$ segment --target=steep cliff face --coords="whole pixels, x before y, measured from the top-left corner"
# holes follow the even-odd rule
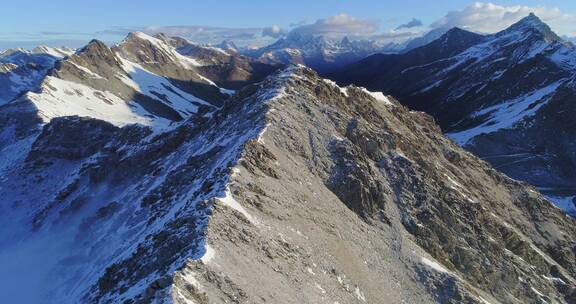
[[[444,137],[429,115],[409,111],[391,98],[354,87],[341,88],[303,67],[293,65],[258,84],[245,87],[215,110],[190,116],[174,127],[163,131],[138,124],[120,127],[95,118],[65,117],[52,119],[3,169],[0,196],[6,199],[0,217],[6,228],[0,232],[0,258],[6,298],[22,302],[87,303],[403,303],[569,303],[575,301],[576,224],[529,186],[506,178]],[[35,293],[25,292],[33,285]]]

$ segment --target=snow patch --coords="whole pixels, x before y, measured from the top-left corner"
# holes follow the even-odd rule
[[[149,71],[140,65],[127,60],[121,59],[122,64],[125,70],[130,74],[130,78],[126,77],[119,77],[123,82],[141,93],[154,97],[156,93],[161,93],[166,96],[166,99],[170,101],[170,107],[187,116],[191,113],[196,113],[199,105],[213,106],[211,104],[195,96],[181,90],[173,85],[165,78]]]
[[[326,294],[326,290],[318,283],[315,283],[316,288],[319,289],[322,294]]]
[[[503,129],[511,128],[518,122],[527,117],[534,115],[541,107],[547,103],[550,97],[555,91],[564,81],[562,80],[522,96],[507,101],[501,102],[472,114],[472,117],[488,116],[483,123],[476,127],[462,131],[457,132],[447,133],[446,135],[455,141],[458,145],[465,145],[473,138],[481,134],[488,134]]]
[[[443,273],[452,273],[449,271],[440,264],[427,258],[423,257],[421,259],[422,264],[423,264],[436,271]]]
[[[257,138],[257,142],[261,144],[264,144],[265,142],[263,137],[268,128],[271,124],[269,122],[262,130],[259,134]]]
[[[242,206],[240,204],[237,200],[234,199],[228,187],[227,187],[224,193],[224,197],[217,197],[216,199],[221,202],[225,205],[237,211],[246,217],[251,223],[256,224],[257,224],[257,222],[255,218],[247,212],[247,210]]]
[[[154,37],[153,37],[141,32],[134,32],[133,35],[138,38],[149,42],[155,47],[161,50],[167,54],[172,57],[184,67],[190,69],[195,67],[204,66],[196,60],[190,57],[182,55],[176,51],[173,47],[167,44],[163,41]]]
[[[344,96],[348,97],[348,95],[347,88],[343,88],[341,87],[335,82],[331,80],[327,79],[323,79],[323,81],[331,86],[335,87],[340,90],[340,91]]]
[[[205,252],[203,256],[199,259],[205,264],[206,264],[211,261],[214,257],[215,256],[215,252],[213,248],[211,246],[207,245],[205,247]]]
[[[54,57],[60,59],[64,58],[64,57],[72,55],[75,51],[73,49],[65,48],[55,48],[42,45],[32,49],[31,53],[34,54],[46,54]]]
[[[561,196],[545,195],[545,197],[557,207],[569,214],[576,216],[576,196]]]
[[[223,88],[219,88],[220,92],[227,95],[231,96],[235,94],[236,94],[236,90],[227,89]]]
[[[361,88],[362,92],[363,91],[374,98],[375,99],[382,102],[387,105],[392,105],[392,102],[381,92],[373,92],[368,90],[364,88]]]
[[[46,123],[55,117],[71,116],[78,115],[76,116],[90,117],[107,121],[115,125],[120,126],[136,123],[149,126],[153,124],[154,120],[147,116],[147,112],[142,107],[135,103],[130,103],[109,92],[96,90],[84,85],[67,81],[50,76],[45,79],[42,93],[36,93],[31,92],[26,95],[38,109],[39,115]],[[156,122],[168,123],[166,119],[156,118]]]
[[[357,285],[354,291],[355,294],[357,298],[358,299],[364,302],[366,302],[366,299],[364,294],[363,294],[358,286]]]

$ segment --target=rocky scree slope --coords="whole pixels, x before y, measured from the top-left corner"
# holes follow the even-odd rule
[[[502,32],[487,36],[482,36],[459,29],[453,29],[434,42],[401,55],[374,55],[332,74],[332,78],[343,84],[353,83],[397,97],[402,103],[413,109],[425,111],[433,116],[450,138],[513,178],[531,183],[536,186],[570,214],[576,215],[576,156],[574,146],[576,139],[573,117],[576,109],[573,100],[576,89],[574,85],[576,50],[572,44],[561,39],[535,15],[530,15]]]

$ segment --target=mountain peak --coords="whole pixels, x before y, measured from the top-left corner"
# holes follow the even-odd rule
[[[224,40],[220,43],[213,46],[215,47],[226,50],[230,50],[237,51],[238,49],[238,48],[235,43],[231,40],[225,39],[227,40]]]
[[[107,45],[101,41],[96,39],[93,39],[85,46],[77,51],[78,54],[83,53],[106,52],[110,51]]]
[[[459,27],[454,27],[452,28],[445,33],[446,34],[451,35],[457,33],[455,34],[460,33],[466,32],[464,33],[470,33],[470,32],[463,29]]]
[[[508,29],[504,30],[505,33],[516,32],[520,32],[524,33],[528,31],[536,32],[543,36],[543,37],[546,42],[561,41],[562,39],[553,32],[550,27],[537,16],[533,13],[530,13],[529,15],[523,18],[509,27]]]
[[[149,40],[154,39],[152,40],[156,40],[158,39],[154,37],[149,35],[142,32],[129,32],[124,40],[125,41],[132,41],[145,40]]]
[[[453,27],[442,35],[440,39],[452,39],[460,37],[472,36],[476,37],[478,36],[482,36],[482,35],[468,31],[459,27]]]
[[[471,32],[457,27],[453,27],[437,39],[427,45],[430,45],[436,47],[442,50],[441,53],[448,53],[459,52],[472,45],[476,44],[484,39],[483,35]]]
[[[547,27],[546,23],[545,23],[537,16],[533,13],[530,13],[529,15],[523,18],[516,23],[517,24],[539,28]]]

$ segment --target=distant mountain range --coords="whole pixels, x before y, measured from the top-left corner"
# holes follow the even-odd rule
[[[561,207],[571,213],[576,215],[576,125],[573,118],[576,113],[576,88],[575,84],[576,66],[576,48],[570,43],[560,38],[536,16],[532,14],[502,32],[485,36],[454,28],[438,39],[426,45],[403,54],[385,55],[377,54],[347,66],[330,75],[341,84],[356,84],[394,96],[411,109],[423,111],[432,114],[443,129],[453,140],[490,163],[513,178],[528,182],[538,187]]]
[[[295,64],[304,64],[322,73],[327,72],[331,70],[357,61],[375,53],[390,52],[397,52],[402,50],[404,46],[392,43],[384,45],[372,40],[355,40],[345,37],[340,40],[326,38],[326,36],[296,33],[293,33],[285,37],[270,45],[256,50],[246,50],[242,52],[243,54],[263,61],[272,63]]]

